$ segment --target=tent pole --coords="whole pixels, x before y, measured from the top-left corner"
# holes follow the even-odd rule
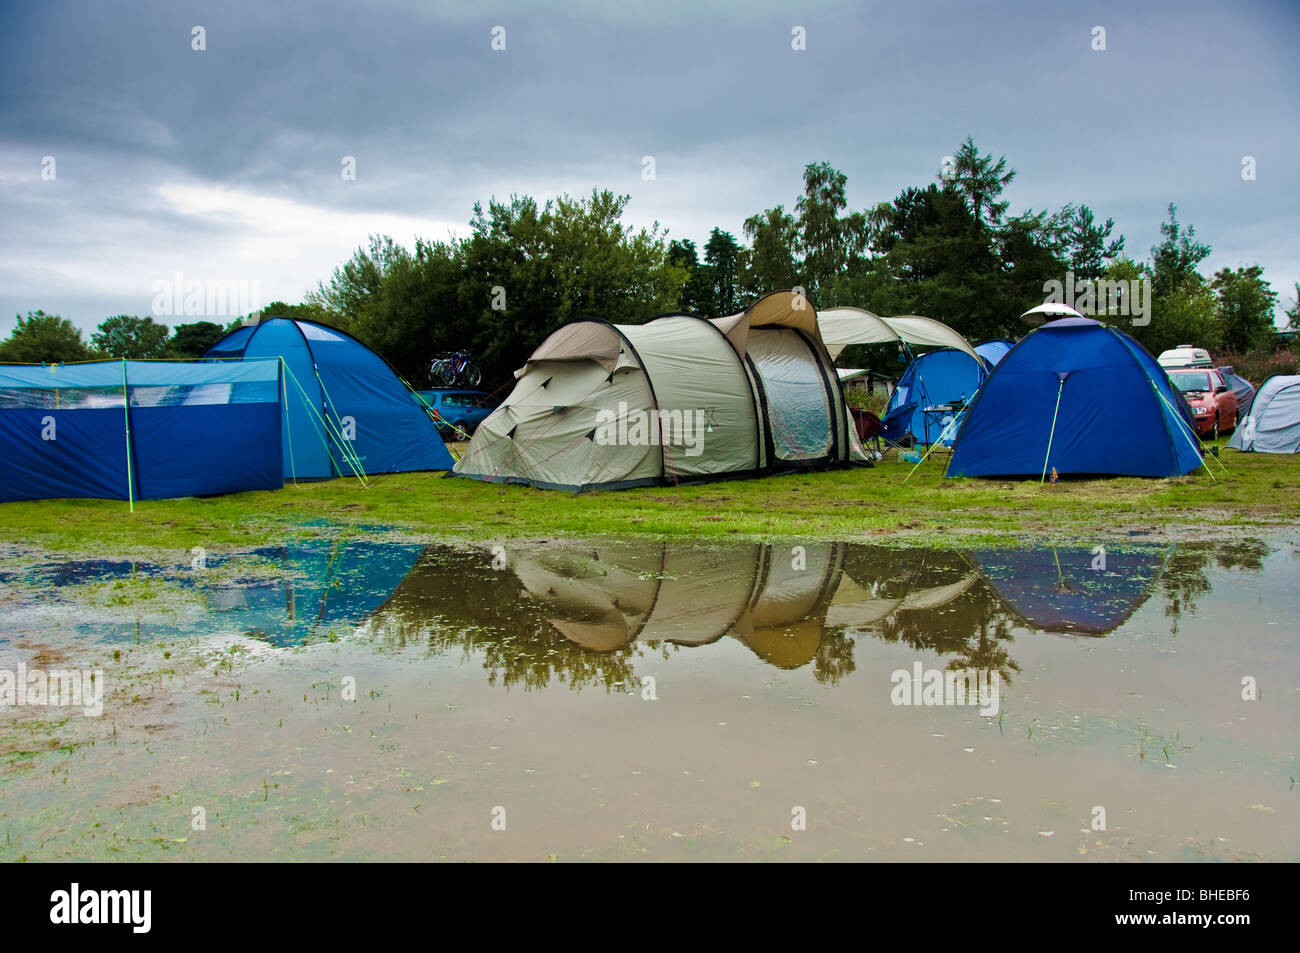
[[[940,431],[939,438],[934,443],[930,444],[925,453],[905,478],[904,482],[905,484],[918,467],[925,461],[936,446],[942,441],[944,433],[948,431],[949,427],[955,427],[957,422],[965,411],[964,409],[957,417],[953,419],[952,423],[946,426]]]
[[[134,503],[132,473],[131,435],[129,408],[129,396],[127,384],[126,359],[122,358],[122,381],[124,401],[124,422],[125,428],[126,462],[129,507],[132,514],[134,511]]]
[[[281,354],[279,360],[281,367],[281,384],[285,418],[285,425],[288,436],[288,446],[291,468],[291,477],[295,486],[299,485],[296,478],[296,464],[294,460],[293,446],[287,389],[287,381],[286,376],[287,366]]]
[[[1040,487],[1045,480],[1046,473],[1050,457],[1050,453],[1054,437],[1054,431],[1058,413],[1060,400],[1063,392],[1063,387],[1065,378],[1061,377],[1059,382],[1057,399],[1052,420],[1051,431],[1049,434],[1049,440],[1045,456],[1042,474],[1040,478]]]
[[[1175,409],[1155,386],[1153,381],[1152,386],[1157,395],[1179,422],[1185,425],[1179,429],[1201,456],[1202,465],[1213,480],[1217,480],[1205,460],[1207,455],[1201,449],[1192,436],[1187,432],[1186,423],[1179,412]],[[1227,472],[1226,466],[1216,457],[1216,461]]]
[[[1171,405],[1156,385],[1155,381],[1148,375],[1148,381],[1153,390],[1181,425],[1180,430],[1189,441],[1194,449],[1200,454],[1202,466],[1216,483],[1217,479],[1205,461],[1205,455],[1201,450],[1189,425],[1179,412]],[[1140,359],[1127,340],[1114,329],[1106,326],[1112,333],[1130,352],[1140,364]],[[1216,458],[1226,473],[1228,469]],[[1166,421],[1166,429],[1168,432],[1168,425]]]

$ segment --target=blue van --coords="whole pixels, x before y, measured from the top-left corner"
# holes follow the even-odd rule
[[[499,398],[485,392],[470,390],[422,390],[416,392],[416,401],[433,409],[439,418],[438,430],[446,440],[467,440],[478,426],[500,403]]]

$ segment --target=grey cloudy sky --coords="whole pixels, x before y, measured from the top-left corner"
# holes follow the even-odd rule
[[[1008,195],[1013,212],[1082,202],[1115,221],[1133,257],[1146,258],[1170,201],[1215,251],[1202,270],[1257,263],[1288,305],[1300,276],[1300,101],[1299,4],[1168,2],[726,2],[551,0],[525,4],[399,0],[367,3],[4,3],[0,10],[0,335],[8,335],[18,311],[59,312],[89,331],[109,314],[151,314],[155,283],[181,272],[187,281],[255,281],[264,300],[298,301],[373,232],[403,241],[465,233],[474,200],[608,188],[630,194],[629,221],[664,224],[674,237],[704,240],[715,225],[739,235],[744,217],[798,196],[804,164],[825,159],[848,175],[850,204],[864,208],[931,179],[966,135],[1019,170]],[[492,27],[506,27],[506,51],[492,51]],[[807,50],[791,50],[792,27],[805,28]],[[1256,158],[1257,180],[1242,181],[1242,159]],[[206,51],[190,48],[195,24],[206,30]],[[340,175],[345,154],[356,157],[355,182]],[[656,179],[640,177],[645,155],[656,158]],[[1105,52],[1092,50],[1094,26],[1105,27]],[[54,181],[41,178],[45,156],[56,159]]]

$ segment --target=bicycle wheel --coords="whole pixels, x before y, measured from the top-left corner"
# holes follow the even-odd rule
[[[454,367],[447,363],[443,363],[439,369],[438,376],[438,382],[440,387],[447,388],[455,386],[456,373]]]
[[[441,380],[445,362],[441,359],[435,359],[430,363],[429,372],[431,382],[437,386]]]
[[[475,363],[467,362],[463,369],[464,378],[468,387],[477,387],[481,381],[481,372]]]

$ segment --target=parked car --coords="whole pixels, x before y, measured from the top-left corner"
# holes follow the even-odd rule
[[[1157,359],[1158,363],[1166,369],[1187,367],[1194,368],[1213,368],[1213,362],[1208,351],[1202,348],[1197,348],[1190,345],[1180,345],[1172,349],[1162,352]]]
[[[1235,368],[1231,366],[1218,366],[1216,368],[1231,388],[1238,401],[1238,419],[1244,419],[1249,413],[1257,389],[1246,379],[1235,372]]]
[[[1216,439],[1220,433],[1234,429],[1237,423],[1238,413],[1237,397],[1223,376],[1216,368],[1203,369],[1172,369],[1168,371],[1169,378],[1182,393],[1192,410],[1196,432],[1203,438]]]
[[[423,390],[415,392],[417,401],[428,405],[437,414],[439,431],[446,439],[468,439],[480,423],[496,408],[500,401],[493,395],[482,391],[464,390]]]

